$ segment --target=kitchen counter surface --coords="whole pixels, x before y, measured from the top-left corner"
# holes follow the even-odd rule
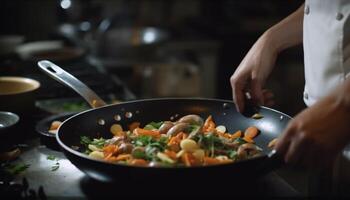
[[[137,185],[130,187],[130,184],[134,184],[133,182],[122,184],[114,184],[102,183],[91,179],[69,162],[61,152],[52,150],[47,148],[43,145],[41,145],[39,139],[27,140],[28,147],[24,148],[22,154],[16,163],[29,164],[29,168],[17,176],[14,181],[20,183],[25,177],[28,182],[29,188],[38,191],[41,186],[46,197],[62,198],[71,197],[79,198],[94,197],[98,198],[103,195],[114,196],[117,194],[132,196],[153,196],[158,194],[155,189],[149,191],[155,191],[150,193],[144,192],[136,192]],[[234,183],[232,187],[232,191],[220,191],[214,190],[206,195],[221,196],[227,196],[228,195],[234,197],[240,194],[246,196],[287,197],[293,197],[300,196],[300,193],[274,172],[273,172],[255,180],[251,180],[253,185],[249,188],[237,188]],[[116,192],[115,188],[119,188],[119,192]],[[142,187],[148,188],[144,184]],[[123,188],[124,185],[128,185],[127,187]],[[191,194],[196,195],[194,191]]]

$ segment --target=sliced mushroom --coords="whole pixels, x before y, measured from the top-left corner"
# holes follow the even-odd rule
[[[125,138],[124,136],[114,136],[114,137],[106,141],[106,144],[110,144],[117,145],[121,142],[122,142],[126,139]]]
[[[160,126],[159,130],[160,134],[166,134],[169,130],[171,128],[174,126],[174,123],[167,121],[165,122]]]
[[[189,129],[189,125],[190,124],[181,122],[179,123],[178,123],[169,129],[167,133],[167,136],[173,136],[187,129],[188,127]]]
[[[133,145],[129,143],[121,143],[118,147],[118,153],[124,153],[128,154],[132,152],[133,148]]]
[[[201,126],[204,124],[204,120],[198,115],[197,115],[191,114],[193,115],[187,115],[179,119],[178,122],[182,122],[186,123],[193,124]]]
[[[234,142],[229,142],[225,140],[223,140],[223,144],[228,147],[231,148],[235,149],[239,147],[240,145],[240,143]]]

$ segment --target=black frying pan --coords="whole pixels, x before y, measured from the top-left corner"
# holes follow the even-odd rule
[[[68,159],[78,168],[94,179],[105,181],[117,181],[131,179],[145,180],[149,179],[162,181],[167,180],[175,180],[186,177],[190,180],[222,180],[226,178],[232,178],[236,179],[259,176],[264,174],[278,167],[280,163],[278,157],[266,146],[270,141],[278,136],[284,129],[291,118],[287,115],[275,110],[261,106],[260,112],[264,117],[258,120],[246,117],[237,112],[233,102],[229,101],[213,99],[174,98],[142,100],[122,103],[114,105],[106,105],[98,108],[105,103],[79,81],[63,70],[49,61],[41,61],[37,63],[41,69],[57,80],[73,88],[79,93],[94,107],[99,107],[86,111],[82,112],[64,121],[58,131],[57,138],[59,144]],[[130,166],[105,162],[93,159],[78,151],[74,150],[73,146],[79,146],[81,136],[100,137],[109,138],[112,136],[109,130],[110,126],[115,123],[119,123],[125,128],[131,123],[136,121],[141,123],[142,126],[152,121],[162,121],[177,118],[189,114],[197,114],[205,118],[211,114],[217,124],[221,124],[226,126],[229,132],[234,132],[239,129],[243,131],[250,126],[255,126],[262,132],[255,140],[258,146],[263,148],[265,155],[260,157],[234,163],[213,166],[197,167],[165,168],[159,167],[155,168],[145,167]],[[121,119],[119,122],[119,115]]]

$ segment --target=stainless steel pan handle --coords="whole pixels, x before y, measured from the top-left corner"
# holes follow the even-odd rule
[[[39,68],[50,76],[54,79],[63,84],[71,88],[79,94],[89,103],[92,108],[96,108],[101,107],[107,105],[98,95],[87,86],[79,80],[72,75],[53,63],[47,60],[42,60],[38,62],[38,64]]]

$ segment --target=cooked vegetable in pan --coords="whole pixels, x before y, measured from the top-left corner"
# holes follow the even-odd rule
[[[81,143],[84,147],[84,153],[94,158],[116,163],[123,163],[128,165],[158,167],[159,166],[203,166],[229,163],[250,158],[261,155],[262,149],[255,144],[254,139],[259,133],[259,130],[253,126],[247,128],[243,133],[239,130],[234,133],[229,133],[224,125],[216,125],[211,115],[204,121],[199,115],[187,115],[176,121],[152,122],[141,128],[139,122],[134,122],[128,126],[128,130],[124,130],[121,125],[115,124],[111,126],[110,131],[114,135],[111,139],[99,138],[90,138],[86,136],[81,137]]]

